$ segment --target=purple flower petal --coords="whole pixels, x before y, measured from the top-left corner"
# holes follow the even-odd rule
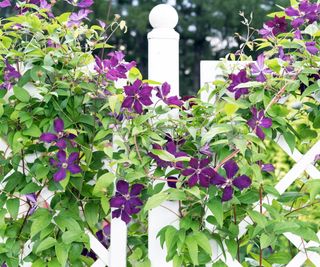
[[[144,187],[144,185],[140,184],[134,184],[131,189],[130,194],[130,196],[136,196],[140,194]]]
[[[112,197],[110,201],[110,206],[112,207],[119,208],[123,205],[125,204],[126,200],[124,197],[120,196],[115,196],[117,197]]]
[[[229,179],[234,177],[237,172],[238,172],[239,168],[235,161],[231,160],[230,160],[226,162],[223,167],[224,167],[224,168],[226,172],[227,178],[229,178]]]
[[[304,19],[299,17],[299,18],[294,19],[291,23],[292,27],[296,29],[300,27],[304,22]]]
[[[210,177],[209,177],[202,172],[202,173],[199,174],[199,184],[204,187],[207,188],[209,187],[210,183]]]
[[[198,169],[199,167],[199,160],[196,158],[192,158],[189,163],[190,166],[194,169]]]
[[[269,172],[273,172],[275,170],[275,166],[274,168],[273,164],[262,164],[261,169],[263,170],[261,171]]]
[[[131,217],[128,215],[128,213],[123,210],[122,209],[121,216],[121,220],[125,222],[127,224],[131,221]]]
[[[68,166],[68,170],[73,174],[81,173],[81,169],[79,165],[73,164],[69,165]]]
[[[290,8],[286,8],[285,11],[286,15],[290,16],[291,17],[298,16],[300,15],[299,11],[293,8],[294,7],[288,7]]]
[[[25,195],[27,200],[31,201],[29,202],[37,203],[36,194],[32,193],[33,194],[27,194]]]
[[[208,158],[200,160],[199,164],[199,168],[202,169],[207,166],[209,166],[207,165],[211,162],[211,158]]]
[[[11,4],[10,0],[5,0],[0,2],[0,7],[3,8],[11,6]]]
[[[260,122],[260,126],[264,127],[265,128],[270,128],[272,125],[272,119],[268,118],[266,118],[264,117]]]
[[[60,148],[58,149],[65,149],[67,146],[67,144],[65,140],[63,139],[61,139],[57,141],[55,145],[58,147]]]
[[[64,130],[64,123],[62,119],[58,118],[54,120],[54,129],[57,133],[65,131]]]
[[[62,163],[65,163],[66,161],[66,152],[63,150],[59,150],[57,154],[57,156],[58,160]]]
[[[129,184],[125,181],[123,180],[119,180],[116,185],[117,191],[124,195],[128,194],[129,190],[128,192],[129,188]]]
[[[57,182],[64,180],[66,177],[66,169],[64,168],[60,168],[53,176],[54,181]]]
[[[44,142],[50,143],[57,140],[58,137],[54,134],[49,132],[47,133],[42,133],[39,139]]]
[[[256,127],[255,132],[260,139],[263,140],[265,139],[265,134],[261,128],[260,127]]]
[[[196,174],[194,174],[189,178],[188,183],[189,187],[193,187],[198,181],[198,175]]]
[[[117,210],[113,210],[112,213],[112,218],[119,218],[121,214],[121,209],[115,209]]]
[[[195,174],[195,170],[191,168],[189,168],[184,170],[180,173],[185,176],[189,176],[193,174],[194,172]]]
[[[233,180],[233,185],[237,187],[238,189],[242,190],[250,186],[252,182],[251,183],[251,179],[247,176],[245,175],[241,175],[243,176],[240,176]]]
[[[226,183],[226,179],[217,172],[215,170],[211,179],[211,184],[217,185],[220,186],[224,185]]]
[[[73,163],[79,159],[79,153],[77,152],[72,152],[69,157],[67,161],[68,165],[69,164]]]
[[[319,51],[319,50],[316,46],[316,42],[312,41],[314,42],[306,42],[306,48],[309,53],[313,55],[316,55]]]
[[[225,202],[231,200],[233,195],[233,188],[231,186],[227,186],[226,188],[225,186],[222,197],[222,201]]]
[[[138,114],[142,114],[143,113],[143,109],[142,105],[139,100],[135,100],[133,106],[135,110]]]
[[[122,104],[122,108],[128,108],[128,109],[132,108],[132,106],[134,102],[134,97],[126,97],[123,102]]]
[[[172,96],[168,98],[167,98],[165,102],[168,105],[174,105],[180,107],[183,105],[183,101],[182,101],[176,96]]]
[[[139,100],[143,105],[148,106],[152,105],[153,103],[150,97],[148,96],[141,96],[139,99]]]
[[[86,8],[90,7],[93,3],[93,0],[84,0],[80,2],[76,5],[81,8]]]

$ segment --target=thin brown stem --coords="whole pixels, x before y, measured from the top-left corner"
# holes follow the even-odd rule
[[[237,149],[235,151],[225,158],[215,167],[215,171],[217,171],[228,161],[236,156],[240,151],[241,150]]]
[[[293,210],[292,210],[284,215],[285,216],[287,216],[297,211],[304,209],[308,207],[311,207],[312,206],[320,203],[320,200],[316,201],[312,203],[306,205]]]

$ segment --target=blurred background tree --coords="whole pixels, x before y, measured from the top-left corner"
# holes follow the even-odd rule
[[[262,26],[262,22],[267,20],[267,14],[274,11],[280,11],[278,6],[287,6],[291,0],[94,0],[93,11],[90,18],[112,22],[114,14],[120,14],[122,18],[127,21],[128,31],[126,34],[118,34],[113,37],[111,43],[115,45],[117,49],[123,49],[127,55],[128,60],[136,60],[140,69],[145,77],[147,77],[147,63],[148,51],[147,34],[151,29],[148,18],[149,12],[155,5],[163,3],[170,3],[176,8],[179,14],[179,22],[177,30],[180,34],[181,41],[180,42],[180,89],[182,95],[193,94],[198,91],[200,82],[200,60],[215,60],[225,56],[227,53],[234,52],[238,49],[241,42],[239,38],[234,34],[237,33],[242,36],[246,36],[247,32],[247,28],[240,22],[243,19],[238,15],[241,10],[248,19],[252,11],[253,17],[251,26],[259,30]],[[62,1],[57,1],[56,8],[62,11],[71,10],[69,5]],[[6,8],[0,12],[8,12]]]

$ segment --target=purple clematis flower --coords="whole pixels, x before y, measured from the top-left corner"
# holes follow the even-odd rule
[[[292,27],[296,29],[298,28],[306,22],[310,24],[318,20],[320,13],[320,5],[315,3],[311,3],[307,0],[302,0],[299,4],[297,8],[291,7],[285,9],[285,11],[286,15],[293,18],[292,22],[291,23]]]
[[[127,77],[126,73],[137,64],[133,61],[129,63],[128,63],[124,61],[124,54],[120,51],[116,51],[108,54],[108,56],[111,58],[102,60],[100,58],[96,56],[95,61],[96,65],[95,66],[95,70],[100,74],[104,74],[107,80],[116,81],[119,79],[126,79]]]
[[[245,69],[241,69],[238,74],[233,74],[229,75],[229,79],[230,78],[232,82],[227,89],[231,92],[235,93],[235,99],[239,99],[242,95],[245,95],[249,93],[249,92],[248,88],[236,88],[238,85],[244,83],[249,82],[246,71]]]
[[[55,182],[63,181],[66,177],[67,171],[68,171],[73,174],[76,174],[81,172],[81,167],[76,163],[79,159],[79,153],[76,152],[72,152],[67,159],[66,152],[62,150],[59,150],[57,154],[57,161],[52,158],[50,158],[50,164],[53,166],[58,168],[58,170],[53,176]]]
[[[256,80],[260,82],[265,82],[266,80],[266,76],[264,75],[269,74],[273,72],[268,68],[266,68],[264,62],[265,62],[265,58],[263,54],[262,54],[258,56],[257,61],[257,62],[251,65],[251,71],[254,76],[256,76]]]
[[[5,61],[5,67],[3,73],[4,82],[0,85],[0,89],[4,89],[8,90],[12,89],[13,85],[21,76],[21,75],[13,66],[9,64],[8,59],[7,58]]]
[[[265,135],[261,128],[270,128],[272,125],[272,120],[269,118],[265,117],[264,112],[263,110],[259,111],[258,112],[256,108],[252,108],[252,110],[251,111],[253,116],[252,117],[247,123],[250,127],[257,135],[261,140],[264,140],[265,139]]]
[[[273,33],[273,28],[268,26],[265,24],[263,24],[263,28],[258,31],[259,34],[264,38],[266,38],[274,36]]]
[[[244,175],[239,176],[235,178],[234,177],[237,173],[239,169],[238,165],[232,160],[230,160],[224,164],[223,168],[225,169],[227,178],[221,176],[218,172],[214,171],[214,174],[212,180],[211,178],[211,183],[222,188],[223,190],[222,200],[223,202],[231,200],[233,195],[233,188],[236,187],[241,191],[242,190],[249,187],[252,183],[250,178],[248,176]]]
[[[47,143],[55,143],[53,144],[61,149],[63,149],[67,147],[67,143],[65,138],[69,139],[69,140],[73,146],[74,144],[72,140],[77,136],[67,133],[64,130],[64,123],[62,119],[58,118],[54,120],[54,129],[56,133],[56,134],[50,132],[42,133],[40,137],[40,140]]]
[[[30,193],[32,194],[26,194],[25,196],[30,206],[30,211],[29,209],[28,215],[32,215],[34,213],[38,206],[37,199],[37,197],[35,193]]]
[[[138,114],[142,114],[143,110],[143,105],[145,106],[149,106],[153,104],[151,97],[152,87],[147,84],[143,83],[142,82],[142,81],[138,79],[130,86],[124,86],[124,90],[126,94],[126,96],[122,104],[122,108],[126,108],[130,110],[134,109]]]
[[[129,193],[129,184],[123,180],[119,180],[116,185],[117,193],[112,197],[110,201],[110,206],[117,209],[112,211],[112,218],[119,218],[127,224],[131,221],[131,215],[136,214],[140,211],[140,208],[143,204],[141,200],[138,196],[141,192],[144,187],[142,184],[134,184],[131,189]]]
[[[92,0],[85,0],[79,1],[75,0],[69,1],[71,0],[67,0],[65,1],[72,5],[76,7],[83,8],[87,8],[91,6],[93,6],[91,5],[95,2]]]
[[[174,96],[168,97],[169,94],[171,90],[171,86],[166,82],[162,84],[161,88],[159,87],[155,87],[155,89],[157,92],[156,96],[163,100],[163,102],[167,104],[168,105],[172,105],[179,106],[179,107],[183,105],[183,101],[182,101],[177,97],[179,96]]]
[[[314,41],[310,42],[306,42],[306,48],[309,53],[313,55],[316,55],[319,51],[319,50],[316,46],[316,42]]]
[[[85,19],[88,19],[88,15],[93,12],[92,11],[88,9],[82,9],[77,13],[73,13],[71,14],[67,23],[67,27],[71,27],[75,26],[76,27],[80,26],[81,22]]]
[[[273,164],[262,164],[261,166],[261,170],[267,172],[272,172],[276,169],[275,168]]]
[[[210,184],[210,179],[211,179],[214,172],[213,168],[212,168],[208,166],[211,161],[212,161],[211,158],[202,159],[202,160],[196,158],[192,158],[189,163],[190,167],[182,171],[181,174],[185,176],[190,176],[188,182],[189,186],[192,187],[199,181],[200,185],[207,188]]]
[[[171,162],[165,161],[161,159],[156,155],[152,153],[149,153],[149,156],[155,160],[158,166],[164,168],[168,167],[172,167],[178,169],[183,169],[183,162]],[[189,155],[184,152],[179,151],[177,146],[172,140],[165,145],[164,150],[165,150],[174,156],[175,158],[184,157],[188,156]],[[162,150],[163,150],[161,146],[157,144],[153,144],[153,149]]]
[[[10,0],[5,0],[0,2],[0,7],[3,8],[11,6],[11,4]]]
[[[269,28],[272,28],[272,32],[274,36],[278,35],[278,34],[286,32],[287,27],[287,23],[285,17],[286,16],[281,17],[275,16],[274,19],[269,21],[265,23]]]

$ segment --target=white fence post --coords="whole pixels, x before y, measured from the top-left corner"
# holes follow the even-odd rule
[[[160,4],[153,8],[150,13],[149,18],[150,23],[154,29],[148,34],[148,44],[149,48],[148,55],[148,79],[160,82],[168,82],[171,86],[171,91],[172,95],[179,95],[179,35],[174,29],[178,22],[178,15],[176,11],[172,6],[165,4]],[[156,238],[159,231],[164,227],[171,224],[175,224],[179,221],[177,215],[170,211],[178,212],[178,202],[164,202],[162,206],[154,209],[149,212],[148,231],[148,245],[149,257],[152,267],[167,267],[172,266],[172,263],[166,263],[166,250],[161,248],[159,239]]]

